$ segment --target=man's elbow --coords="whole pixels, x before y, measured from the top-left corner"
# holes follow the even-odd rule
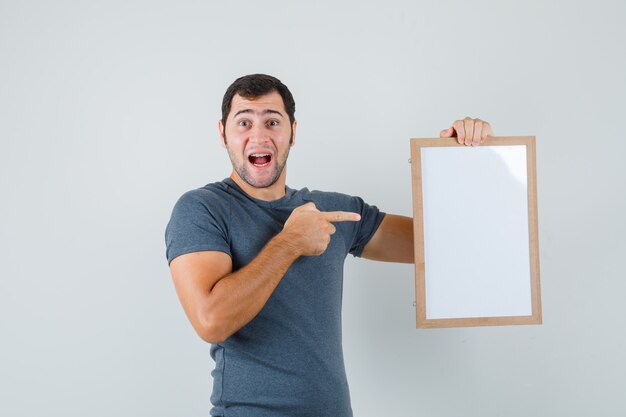
[[[212,316],[207,317],[202,317],[198,320],[199,324],[195,328],[196,332],[200,338],[209,343],[216,344],[224,342],[230,335],[224,325],[224,321]]]

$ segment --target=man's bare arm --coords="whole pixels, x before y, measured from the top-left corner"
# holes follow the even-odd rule
[[[319,212],[313,203],[307,203],[293,211],[281,232],[268,242],[258,255],[247,265],[236,272],[232,272],[232,262],[229,256],[223,252],[208,251],[192,253],[180,256],[171,261],[170,268],[176,289],[184,309],[195,330],[201,338],[210,343],[221,343],[253,319],[261,310],[293,262],[301,256],[319,256],[325,251],[332,235],[336,230],[331,222],[359,220],[360,216],[355,213],[339,212]]]
[[[413,218],[390,214],[386,214],[378,229],[363,250],[362,256],[367,259],[380,261],[406,263],[414,263]]]
[[[264,248],[251,263],[232,274],[232,260],[226,253],[210,251],[192,253],[180,256],[172,261],[170,267],[176,290],[187,315],[198,335],[207,342],[220,343],[246,324],[259,312],[290,266],[298,257],[297,251],[284,241],[285,236],[277,235]]]

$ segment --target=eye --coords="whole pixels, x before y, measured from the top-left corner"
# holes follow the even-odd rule
[[[238,123],[239,126],[243,127],[247,127],[249,124],[250,123],[246,120],[240,120]]]
[[[274,127],[274,126],[278,126],[279,125],[279,121],[277,120],[270,120],[268,123],[268,125]]]

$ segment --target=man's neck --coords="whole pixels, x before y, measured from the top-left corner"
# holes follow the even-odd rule
[[[239,177],[239,175],[233,170],[230,177],[245,193],[254,198],[266,201],[273,201],[284,197],[286,193],[285,184],[286,186],[285,169],[276,182],[270,186],[265,188],[258,188],[252,186]]]

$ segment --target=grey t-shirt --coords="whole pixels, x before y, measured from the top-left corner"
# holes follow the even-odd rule
[[[350,211],[362,214],[360,222],[334,222],[336,230],[327,249],[321,256],[301,257],[294,262],[257,316],[223,343],[211,345],[210,353],[215,362],[211,415],[230,417],[326,416],[341,417],[352,416],[349,393],[342,352],[341,313],[344,261],[348,253],[359,256],[385,216],[376,207],[365,204],[361,198],[335,193],[286,188],[286,196],[271,202],[256,199],[244,193],[231,178],[185,193],[175,206],[165,234],[168,262],[183,254],[199,251],[221,251],[231,256],[234,272],[248,264],[272,237],[279,233],[294,208],[311,201],[322,211]]]

